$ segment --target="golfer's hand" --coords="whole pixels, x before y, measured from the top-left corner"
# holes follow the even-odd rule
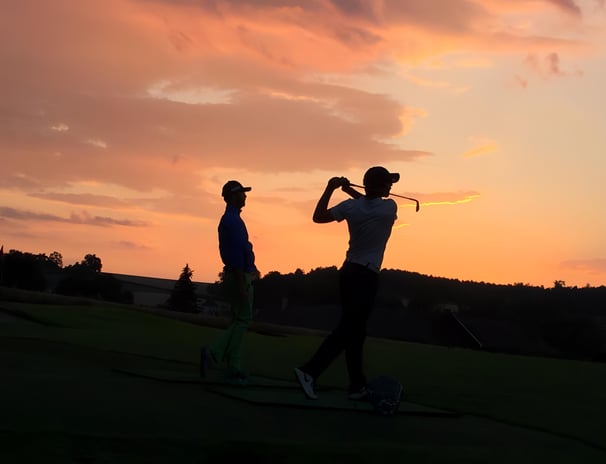
[[[335,190],[342,187],[349,185],[349,180],[344,177],[332,177],[328,182],[327,189]]]

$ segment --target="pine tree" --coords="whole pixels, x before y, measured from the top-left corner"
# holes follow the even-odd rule
[[[196,286],[191,280],[193,273],[188,264],[186,264],[181,273],[178,280],[176,281],[173,289],[167,303],[171,310],[182,312],[195,312],[197,297],[195,290],[196,290]]]

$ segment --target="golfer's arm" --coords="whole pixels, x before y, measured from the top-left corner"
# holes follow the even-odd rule
[[[348,185],[349,186],[346,186],[342,187],[342,191],[346,193],[352,197],[352,198],[356,199],[361,197],[364,196],[364,195]]]
[[[328,210],[328,204],[330,200],[332,194],[334,190],[330,188],[327,188],[319,199],[313,214],[313,221],[316,223],[326,223],[334,221],[332,214]]]

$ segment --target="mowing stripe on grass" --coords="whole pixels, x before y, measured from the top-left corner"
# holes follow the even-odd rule
[[[170,383],[182,383],[208,385],[229,385],[229,382],[219,376],[212,376],[206,379],[200,377],[199,374],[181,371],[153,370],[127,369],[113,369],[113,371],[132,376]],[[299,389],[298,383],[258,376],[249,376],[250,383],[246,388],[255,387],[267,387],[293,389]]]
[[[349,400],[344,392],[331,391],[323,392],[316,401],[307,399],[301,391],[288,390],[271,388],[259,389],[251,389],[247,387],[227,386],[210,386],[206,390],[219,395],[257,405],[301,408],[310,409],[310,408],[328,410],[343,410],[377,414],[370,403],[366,401],[355,401]],[[397,414],[401,415],[445,417],[446,418],[458,418],[461,414],[402,401]]]
[[[164,382],[209,385],[234,385],[232,383],[221,376],[219,370],[213,370],[207,379],[201,378],[197,372],[170,370],[128,369],[118,368],[114,368],[113,371],[123,374],[153,380]],[[245,388],[268,387],[285,389],[300,390],[299,384],[294,381],[289,381],[279,378],[274,378],[266,376],[251,375],[249,378],[249,383]],[[315,388],[319,391],[323,391],[336,390],[336,387],[326,386],[322,386]]]

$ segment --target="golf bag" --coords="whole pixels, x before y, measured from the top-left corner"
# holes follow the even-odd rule
[[[382,375],[372,379],[367,383],[368,399],[376,412],[382,415],[393,415],[397,414],[403,393],[403,386],[398,380],[390,376]]]

